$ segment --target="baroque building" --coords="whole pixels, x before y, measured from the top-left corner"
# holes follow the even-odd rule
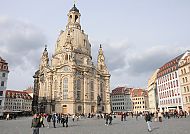
[[[41,60],[39,67],[39,70],[36,71],[34,76],[34,91],[33,108],[34,112],[45,112],[49,113],[53,112],[62,113],[68,113],[72,114],[79,113],[84,113],[84,114],[100,112],[103,113],[111,113],[110,100],[110,76],[109,72],[105,63],[105,58],[101,44],[99,49],[97,61],[97,65],[95,66],[92,61],[91,50],[91,45],[88,39],[88,35],[81,29],[80,20],[81,15],[79,11],[74,4],[73,8],[71,9],[67,15],[68,17],[68,22],[65,31],[61,31],[57,40],[55,47],[55,51],[50,61],[48,55],[47,47],[46,46],[42,55]]]

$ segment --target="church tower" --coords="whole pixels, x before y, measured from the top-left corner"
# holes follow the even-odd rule
[[[41,112],[47,112],[49,113],[54,112],[67,114],[67,113],[71,114],[82,113],[86,114],[91,113],[111,113],[110,102],[110,86],[110,75],[105,63],[105,58],[103,52],[102,47],[100,47],[97,66],[94,65],[92,61],[91,50],[91,45],[88,39],[88,35],[82,29],[80,23],[80,19],[81,15],[79,11],[75,5],[69,10],[68,17],[68,22],[65,31],[61,30],[55,46],[55,50],[53,54],[51,59],[51,63],[49,64],[48,52],[46,47],[42,55],[39,70],[35,74],[34,79],[34,85],[36,93],[38,93],[38,111]]]

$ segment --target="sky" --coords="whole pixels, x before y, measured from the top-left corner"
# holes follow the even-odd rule
[[[148,80],[157,68],[159,68],[165,63],[190,49],[190,0],[104,0],[76,0],[76,7],[80,10],[81,16],[81,25],[86,34],[88,34],[89,40],[92,46],[92,54],[94,62],[96,65],[99,45],[102,44],[107,66],[110,72],[111,76],[110,86],[111,90],[119,86],[123,86],[141,88],[147,88]],[[22,90],[33,85],[33,76],[35,72],[39,67],[40,58],[44,49],[44,46],[47,45],[50,59],[53,53],[54,55],[56,41],[61,30],[65,30],[67,22],[67,14],[73,6],[73,0],[0,0],[0,56],[8,62],[9,66],[9,75],[7,89]]]

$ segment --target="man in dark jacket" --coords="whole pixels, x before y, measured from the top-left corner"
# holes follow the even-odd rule
[[[35,114],[32,120],[31,128],[33,128],[33,134],[39,134],[39,128],[41,127],[39,115],[37,114]]]
[[[53,114],[52,119],[53,123],[53,127],[56,128],[55,126],[56,120],[56,114]]]

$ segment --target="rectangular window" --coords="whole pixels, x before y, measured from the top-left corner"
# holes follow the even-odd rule
[[[4,84],[4,81],[1,81],[1,85],[3,88]]]
[[[3,96],[3,91],[0,91],[0,96]]]
[[[2,73],[2,77],[5,77],[6,74],[4,73]]]
[[[94,92],[91,92],[91,100],[94,100]]]
[[[77,98],[75,99],[80,100],[81,98],[81,92],[79,91],[77,91]]]
[[[3,100],[0,100],[0,107],[2,104],[1,105],[2,101]]]

